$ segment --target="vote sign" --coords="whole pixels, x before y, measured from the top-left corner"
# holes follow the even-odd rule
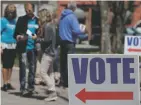
[[[140,94],[139,85],[139,75],[138,56],[132,55],[87,55],[83,54],[83,55],[74,54],[74,55],[69,54],[68,57],[69,79],[69,105],[120,105],[139,105],[139,92]]]
[[[124,49],[124,54],[130,54],[141,55],[141,36],[125,36],[125,40]]]

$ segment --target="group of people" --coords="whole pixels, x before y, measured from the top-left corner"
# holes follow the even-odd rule
[[[11,80],[12,70],[14,63],[14,61],[17,54],[19,58],[19,71],[20,91],[22,96],[32,95],[37,93],[35,90],[35,77],[36,72],[38,72],[41,78],[47,86],[48,96],[45,100],[45,101],[49,101],[56,100],[57,98],[56,90],[55,86],[54,69],[56,57],[56,52],[58,52],[58,45],[60,45],[60,65],[61,83],[64,88],[68,88],[68,73],[67,58],[67,54],[71,54],[75,53],[75,45],[77,37],[86,33],[86,29],[82,31],[80,28],[79,23],[77,18],[73,12],[76,10],[77,6],[78,5],[74,2],[69,2],[67,7],[64,11],[63,9],[60,19],[57,20],[54,13],[51,13],[49,10],[45,9],[40,10],[37,18],[34,14],[34,8],[33,4],[29,3],[24,4],[26,15],[19,17],[17,21],[16,19],[17,15],[16,10],[16,8],[14,4],[10,4],[6,6],[4,17],[1,18],[1,53],[2,61],[3,85],[2,90],[6,91],[10,89],[14,89],[14,88],[11,84]],[[27,66],[29,71],[28,76],[28,84],[26,87],[26,70]],[[37,65],[37,64],[38,60],[41,63],[39,71]]]

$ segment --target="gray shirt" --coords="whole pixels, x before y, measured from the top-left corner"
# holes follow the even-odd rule
[[[56,39],[56,25],[50,22],[48,23],[44,26],[44,34],[43,32],[44,36],[44,42],[43,40],[44,51],[43,49],[44,53],[47,53],[45,54],[49,55],[53,57],[55,55],[55,51]]]

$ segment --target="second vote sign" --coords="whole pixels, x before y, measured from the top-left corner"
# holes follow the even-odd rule
[[[82,54],[84,55],[75,54],[73,55],[69,54],[68,56],[69,80],[69,105],[140,105],[140,97],[139,92],[140,94],[139,85],[139,71],[138,56],[132,55],[88,55]]]
[[[124,50],[124,54],[128,54],[137,55],[141,55],[141,36],[125,36]]]

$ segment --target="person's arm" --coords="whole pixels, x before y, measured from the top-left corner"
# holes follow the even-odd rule
[[[23,24],[26,24],[24,19],[26,18],[23,17],[19,17],[17,22],[16,25],[14,36],[14,38],[18,41],[26,41],[28,39],[28,35],[26,33],[25,29],[25,25]]]
[[[6,24],[4,19],[2,17],[0,20],[1,21],[1,25],[0,32],[2,33],[6,27]]]
[[[17,21],[15,30],[14,37],[17,41],[17,36],[20,34],[19,29],[21,27],[20,24],[21,17],[19,17]]]
[[[4,31],[6,24],[3,18],[0,19],[1,23],[1,26],[0,31],[2,36],[2,34],[3,30]],[[4,53],[3,52],[2,46],[2,42],[0,40],[0,54]],[[0,37],[1,40],[1,36]]]
[[[52,27],[52,37],[53,35],[52,40],[52,47],[55,51],[56,43],[56,26],[54,24]]]
[[[80,26],[78,21],[76,17],[72,15],[70,18],[70,22],[72,30],[74,34],[79,35],[83,34],[85,33],[80,30]]]
[[[36,23],[38,26],[36,29],[35,35],[36,34],[38,36],[39,24],[39,19],[37,17],[36,20],[37,18]]]

